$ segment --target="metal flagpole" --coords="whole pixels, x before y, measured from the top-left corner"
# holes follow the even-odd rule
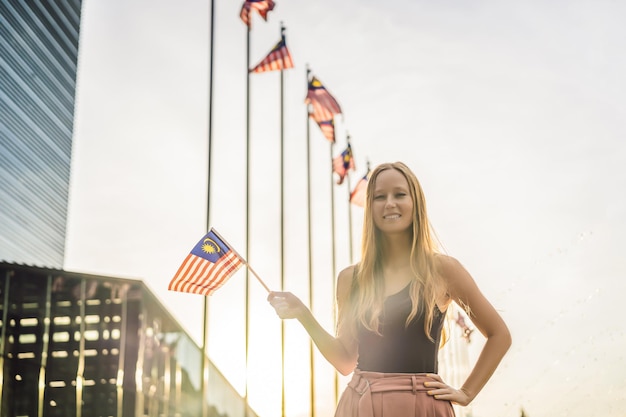
[[[306,136],[307,152],[307,189],[308,211],[308,269],[309,303],[309,307],[313,312],[313,295],[312,272],[312,234],[311,211],[311,161],[310,138],[310,103],[307,106],[307,132]],[[310,367],[310,416],[315,417],[315,386],[314,363],[314,345],[312,339],[309,341]],[[307,90],[310,80],[310,69],[307,64],[306,74],[307,82]]]
[[[214,51],[214,1],[210,0],[210,7],[209,57],[209,83],[208,87],[209,91],[208,128],[208,145],[207,190],[206,225],[207,232],[210,227],[211,178],[212,156],[212,126],[213,92],[213,73]],[[208,417],[208,402],[206,401],[208,393],[209,372],[208,365],[208,333],[209,297],[204,297],[203,310],[203,328],[202,351],[201,364],[202,368],[201,385],[201,403],[202,417]]]
[[[284,149],[284,69],[280,69],[280,157],[281,161],[280,178],[280,198],[281,202],[280,219],[281,238],[280,251],[280,258],[281,262],[280,271],[280,285],[281,291],[284,291],[285,285],[285,279],[284,272],[285,268],[284,249],[284,240],[285,242],[284,227],[285,222],[284,215],[284,209],[285,205],[284,194],[284,172],[285,168]],[[281,319],[281,413],[282,417],[286,416],[285,403],[285,323]],[[285,29],[281,21],[281,38],[285,37],[284,36]]]
[[[336,251],[335,228],[335,203],[334,194],[335,184],[332,165],[333,161],[333,148],[334,142],[330,142],[330,159],[331,163],[330,176],[330,182],[331,190],[330,188],[331,210],[331,258],[332,294],[331,302],[333,300],[333,323],[336,323],[337,319],[337,310],[335,301],[336,281]],[[335,368],[334,373],[335,401],[336,405],[338,401],[338,391],[339,381],[338,372]]]
[[[248,24],[247,31],[246,64],[246,240],[245,257],[249,261],[250,255],[250,211],[251,189],[250,185],[251,179],[251,175],[250,168],[251,164],[250,151],[250,74],[249,70],[250,66],[250,40],[251,26]],[[248,377],[249,347],[249,326],[250,308],[249,304],[250,282],[250,277],[249,270],[247,267],[245,275],[245,366],[246,372],[245,381],[244,404],[244,416],[248,416]]]
[[[348,216],[349,238],[349,263],[352,264],[353,262],[353,241],[352,218],[352,210],[350,202],[351,186],[349,172],[347,172],[346,175],[347,185],[348,207]],[[351,151],[351,155],[352,161],[355,161],[354,156],[354,152],[351,147],[350,140],[350,136],[351,135],[347,134],[347,145],[350,146]]]

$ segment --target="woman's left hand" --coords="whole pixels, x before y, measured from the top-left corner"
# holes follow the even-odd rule
[[[446,400],[462,406],[466,406],[471,402],[472,398],[466,392],[461,389],[456,389],[444,383],[440,376],[436,374],[427,374],[430,377],[436,380],[424,382],[424,386],[428,388],[427,394],[432,396],[438,400]]]

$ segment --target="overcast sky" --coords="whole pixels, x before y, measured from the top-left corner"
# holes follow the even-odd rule
[[[431,221],[446,252],[462,261],[511,328],[514,343],[499,369],[472,406],[475,417],[516,417],[522,406],[530,417],[577,416],[622,417],[626,395],[625,325],[620,307],[626,287],[626,259],[623,254],[626,231],[626,103],[626,30],[623,24],[626,5],[615,1],[509,1],[479,0],[475,2],[279,0],[266,23],[255,15],[251,37],[251,66],[261,60],[279,39],[281,20],[296,67],[285,72],[286,237],[285,287],[308,301],[307,215],[306,76],[306,64],[342,105],[344,116],[337,123],[337,143],[332,150],[315,125],[311,131],[314,312],[332,332],[333,275],[349,264],[347,185],[335,186],[336,266],[332,265],[330,156],[344,149],[346,132],[350,133],[358,170],[350,175],[352,188],[367,166],[400,159],[413,168],[425,189]],[[209,3],[201,0],[84,0],[83,5],[66,263],[67,270],[142,279],[199,343],[202,335],[202,297],[167,291],[167,284],[188,252],[206,231],[208,104]],[[216,1],[212,174],[210,222],[240,253],[245,250],[246,28],[238,16],[242,1]],[[248,260],[272,289],[280,286],[279,73],[253,74],[251,82],[251,239]],[[263,417],[280,414],[280,384],[268,375],[280,375],[280,326],[261,286],[252,281],[250,352],[248,374],[250,405]],[[244,313],[244,272],[239,272],[210,300],[210,358],[241,393],[245,387]],[[287,415],[304,416],[308,411],[308,338],[296,322],[287,323]],[[317,356],[318,416],[332,415],[332,370]],[[362,209],[352,208],[355,262],[358,258]],[[483,341],[477,336],[469,347],[473,361]]]

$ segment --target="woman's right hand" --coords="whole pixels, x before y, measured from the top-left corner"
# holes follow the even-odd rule
[[[281,319],[300,319],[308,310],[308,309],[299,298],[290,292],[279,292],[271,291],[268,296],[267,299]]]

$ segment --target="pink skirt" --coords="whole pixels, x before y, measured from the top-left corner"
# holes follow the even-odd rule
[[[352,378],[342,395],[337,406],[335,417],[455,417],[454,411],[451,402],[444,400],[438,400],[427,394],[428,388],[424,386],[424,381],[434,381],[434,379],[423,374],[387,373],[361,371],[356,369]]]

